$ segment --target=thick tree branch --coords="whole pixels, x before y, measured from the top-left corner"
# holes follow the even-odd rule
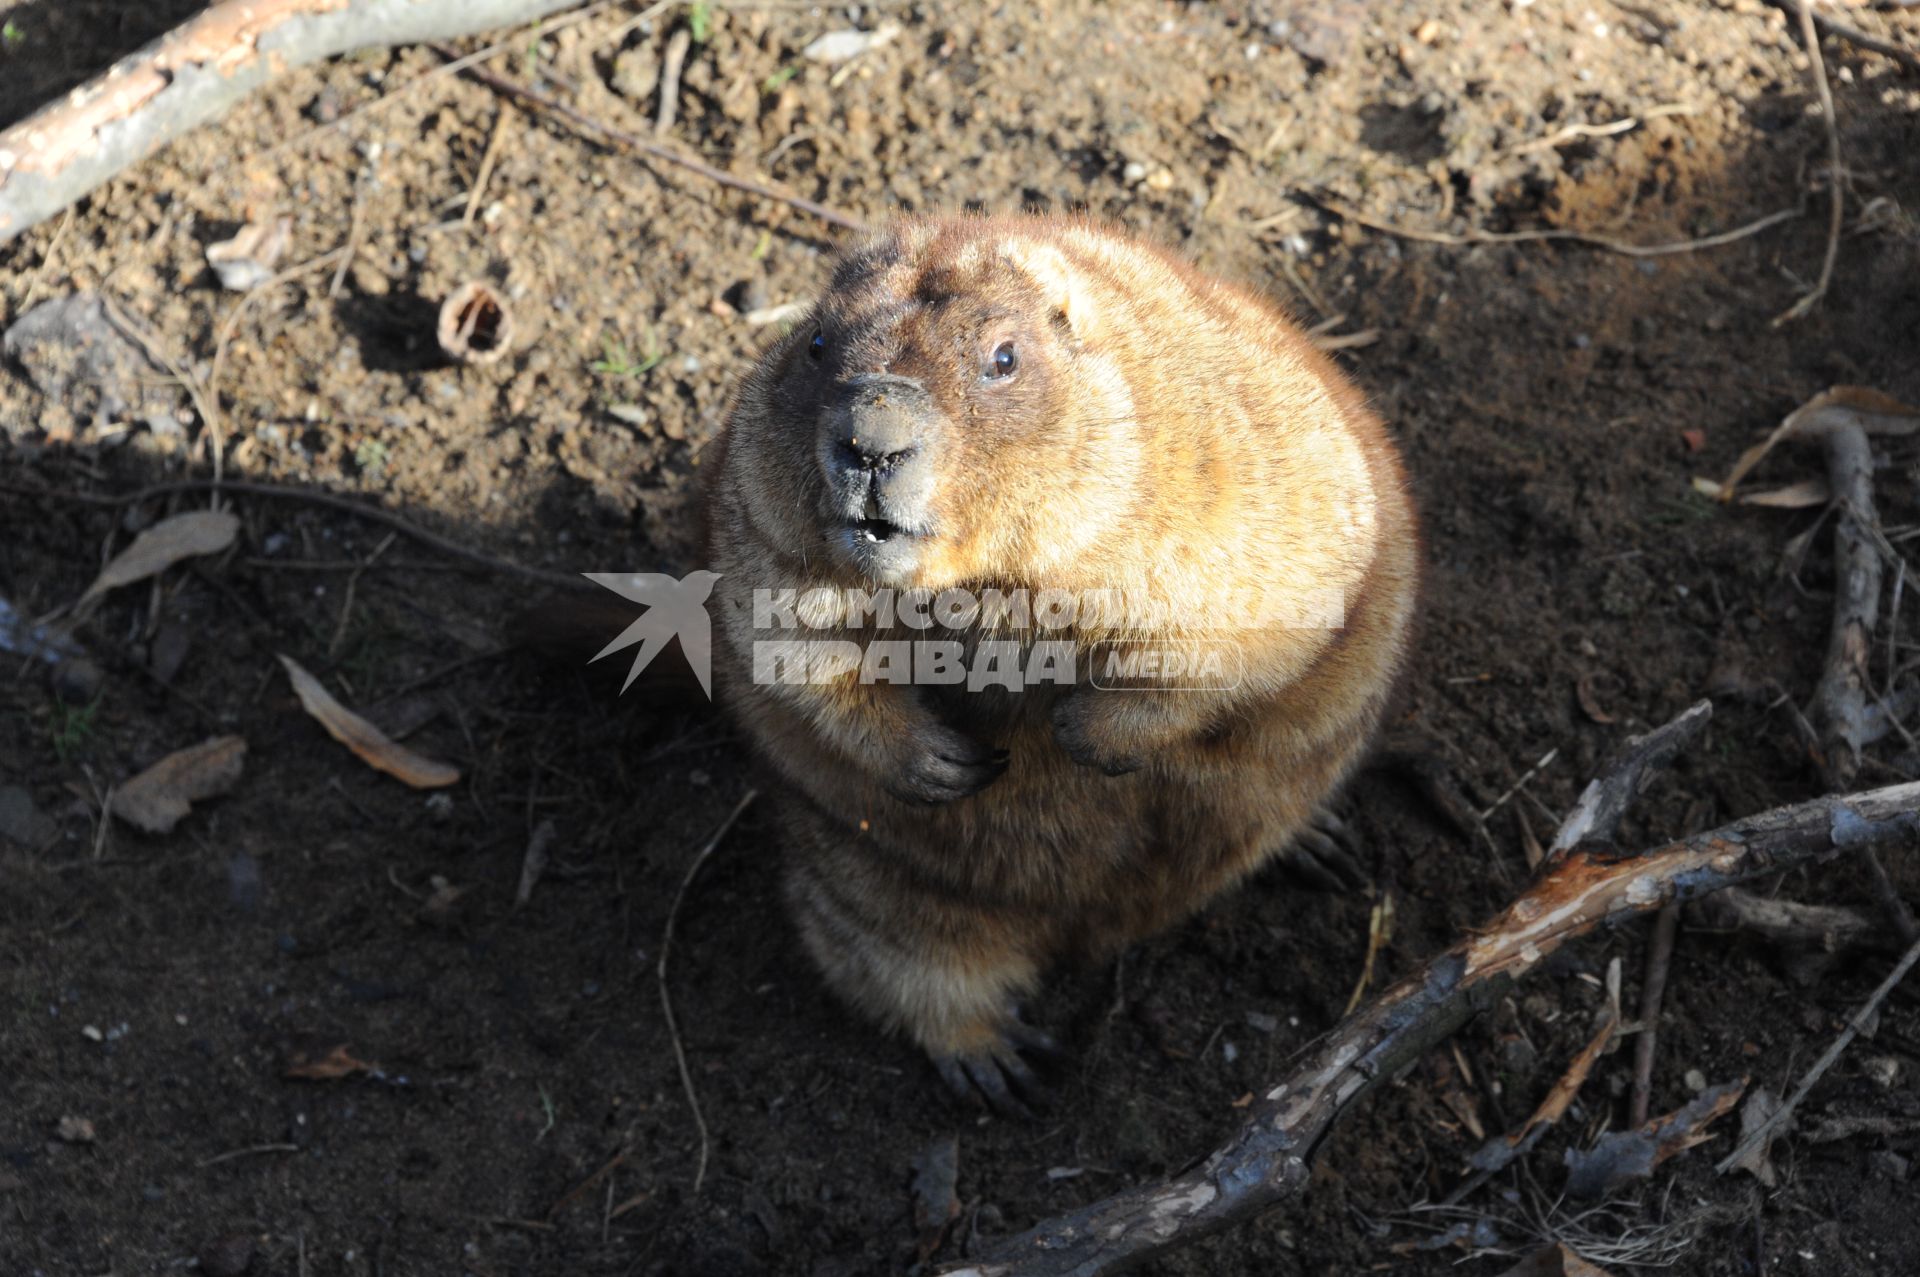
[[[56,213],[191,128],[218,116],[246,94],[288,69],[357,49],[455,38],[488,29],[525,23],[578,4],[581,0],[225,0],[0,134],[0,245]]]
[[[1920,782],[1771,810],[1634,856],[1620,856],[1583,840],[1546,868],[1541,878],[1481,932],[1428,962],[1321,1038],[1291,1075],[1268,1090],[1236,1133],[1196,1168],[1167,1181],[1126,1191],[1046,1222],[995,1246],[980,1260],[943,1270],[972,1277],[1085,1277],[1126,1271],[1157,1254],[1227,1228],[1297,1194],[1309,1179],[1312,1157],[1339,1117],[1368,1090],[1415,1062],[1564,943],[1604,923],[1612,923],[1746,880],[1851,850],[1913,840],[1920,829]]]

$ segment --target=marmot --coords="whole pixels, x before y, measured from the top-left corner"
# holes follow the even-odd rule
[[[1407,649],[1418,575],[1415,514],[1396,447],[1355,386],[1272,305],[1119,231],[1071,217],[965,217],[901,220],[843,252],[823,296],[744,378],[707,461],[719,696],[782,780],[788,898],[804,942],[834,988],[863,1012],[921,1045],[949,1084],[1014,1112],[1034,1079],[1020,1052],[1052,1047],[1014,1009],[1051,962],[1105,956],[1178,920],[1294,843],[1363,754]]]

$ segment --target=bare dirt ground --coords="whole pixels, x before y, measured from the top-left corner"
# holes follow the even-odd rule
[[[1114,969],[1066,976],[1033,1010],[1075,1053],[1058,1106],[1034,1127],[979,1119],[950,1105],[908,1047],[877,1040],[823,993],[780,914],[778,830],[751,807],[693,885],[680,914],[670,981],[713,1146],[706,1184],[653,979],[668,908],[695,849],[753,780],[740,741],[714,717],[616,697],[617,678],[508,647],[508,621],[544,590],[438,554],[365,519],[292,499],[240,496],[236,549],[111,596],[78,632],[104,677],[77,686],[14,656],[0,682],[0,781],[32,801],[0,843],[0,1274],[348,1274],[855,1274],[913,1267],[912,1160],[939,1137],[958,1135],[960,1221],[938,1258],[1193,1159],[1233,1127],[1241,1100],[1340,1014],[1359,977],[1371,904],[1267,876]],[[1826,41],[1851,198],[1833,291],[1806,320],[1771,328],[1818,270],[1824,239],[1824,136],[1789,20],[1755,0],[1062,3],[713,7],[688,60],[672,138],[725,168],[769,177],[868,220],[896,210],[1081,206],[1164,238],[1340,332],[1378,331],[1342,356],[1404,442],[1424,511],[1431,589],[1401,727],[1427,734],[1482,804],[1559,754],[1470,841],[1388,775],[1363,776],[1346,802],[1397,910],[1383,980],[1491,914],[1526,876],[1519,817],[1544,837],[1614,745],[1712,691],[1719,711],[1705,742],[1649,794],[1624,841],[1674,834],[1820,792],[1778,697],[1803,701],[1817,676],[1833,584],[1823,535],[1790,575],[1782,552],[1818,515],[1715,506],[1692,493],[1805,397],[1840,382],[1920,401],[1920,82],[1886,58]],[[227,475],[360,496],[486,552],[560,572],[692,567],[698,540],[688,490],[735,379],[766,336],[730,312],[807,297],[835,237],[805,215],[604,151],[454,75],[416,48],[351,57],[290,76],[0,252],[0,316],[86,288],[114,297],[182,367],[208,373],[229,311],[203,252],[251,216],[292,215],[291,265],[355,244],[337,292],[325,268],[268,289],[237,322],[221,368]],[[1584,941],[1339,1129],[1305,1202],[1156,1265],[1169,1273],[1503,1272],[1551,1210],[1565,1180],[1561,1151],[1624,1123],[1632,1043],[1603,1058],[1559,1134],[1464,1203],[1488,1228],[1454,1242],[1414,1206],[1452,1191],[1477,1138],[1517,1126],[1591,1034],[1614,957],[1635,1001],[1646,933],[1637,927]],[[1779,1186],[1711,1174],[1724,1132],[1582,1222],[1596,1262],[1702,1274],[1911,1272],[1920,1267],[1909,1132],[1778,1145]],[[72,601],[137,528],[205,496],[95,501],[208,470],[203,424],[173,387],[157,420],[108,422],[46,398],[13,366],[0,372],[0,596],[31,617]],[[1732,1077],[1787,1089],[1886,968],[1842,960],[1807,982],[1751,940],[1682,927],[1654,1075],[1656,1113]],[[494,65],[625,129],[651,129],[660,55],[685,6],[633,27],[627,7],[515,38]],[[0,124],[14,119],[196,7],[0,0]],[[162,837],[97,825],[100,794],[167,752],[226,731],[249,741],[245,778]],[[1920,1116],[1920,1003],[1903,994],[1813,1093],[1807,1112]],[[365,768],[303,716],[274,658],[282,652],[465,779],[433,798]],[[1324,213],[1310,191],[1419,229],[1589,229],[1645,245],[1716,233],[1806,200],[1807,215],[1716,249],[1640,259],[1571,243],[1414,243]],[[438,299],[475,277],[510,296],[520,328],[510,357],[486,369],[447,365],[431,339]],[[894,19],[901,38],[837,71],[800,58],[817,35]],[[1889,527],[1915,522],[1913,449],[1896,446],[1880,479]],[[343,1044],[379,1071],[319,1082],[287,1076],[290,1062]],[[1786,881],[1784,894],[1863,904],[1867,888],[1842,869]],[[553,821],[552,865],[523,908],[513,901],[531,831]],[[1920,46],[1920,15],[1857,8],[1847,20]],[[1874,784],[1920,767],[1896,739],[1867,768]],[[1817,457],[1783,451],[1761,480],[1817,474]],[[496,136],[487,189],[468,196]]]

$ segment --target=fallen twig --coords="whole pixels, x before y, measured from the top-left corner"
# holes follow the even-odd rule
[[[1870,693],[1869,671],[1873,632],[1879,616],[1882,573],[1881,558],[1872,538],[1878,526],[1872,490],[1873,461],[1866,433],[1855,423],[1839,423],[1825,429],[1823,435],[1837,516],[1834,535],[1835,601],[1823,673],[1805,713],[1819,736],[1821,774],[1830,792],[1847,788],[1857,773],[1863,746],[1880,732],[1869,729]]]
[[[744,811],[758,796],[758,790],[749,790],[694,855],[671,904],[662,935],[660,954],[656,969],[659,994],[682,1085],[692,1112],[699,1136],[699,1153],[693,1191],[697,1196],[702,1186],[710,1154],[710,1137],[694,1084],[672,1004],[667,978],[672,939],[679,912],[689,887],[701,868]]]
[[[1549,860],[1562,856],[1581,843],[1607,840],[1613,836],[1627,808],[1638,795],[1650,773],[1666,767],[1687,743],[1705,727],[1713,715],[1710,702],[1700,701],[1657,730],[1629,740],[1595,780],[1591,781],[1563,822],[1548,851]]]
[[[1650,1117],[1651,1080],[1658,1039],[1658,1025],[1678,922],[1679,908],[1677,902],[1670,902],[1661,909],[1656,919],[1649,945],[1640,1005],[1641,1030],[1635,1045],[1635,1068],[1629,1122],[1632,1127],[1642,1127]]]
[[[1715,1168],[1723,1174],[1747,1156],[1752,1148],[1769,1140],[1774,1132],[1783,1126],[1814,1085],[1831,1067],[1894,988],[1920,958],[1920,941],[1910,946],[1896,966],[1861,1006],[1832,1045],[1808,1071],[1792,1094],[1767,1120],[1744,1138]]]
[[[540,108],[577,129],[581,129],[616,147],[689,170],[719,185],[791,206],[834,226],[854,231],[866,230],[866,224],[856,217],[765,183],[728,173],[667,145],[604,123],[547,94],[477,64],[464,67],[465,74],[503,94]],[[434,43],[431,48],[451,61],[458,56],[446,46]]]
[[[1487,159],[1498,160],[1538,150],[1552,149],[1572,141],[1613,136],[1637,128],[1648,120],[1669,116],[1694,114],[1696,108],[1686,103],[1667,103],[1650,107],[1633,116],[1629,116],[1600,125],[1581,123],[1569,124],[1544,137],[1538,138],[1492,153]]]
[[[1302,191],[1305,198],[1329,213],[1360,225],[1405,239],[1456,246],[1487,243],[1558,241],[1582,243],[1632,257],[1652,257],[1692,252],[1728,244],[1803,215],[1800,207],[1782,210],[1724,232],[1696,239],[1644,246],[1593,233],[1545,228],[1508,232],[1470,231],[1460,234],[1404,227],[1368,215],[1324,194]]]
[[[1821,107],[1828,152],[1829,228],[1821,270],[1815,285],[1788,309],[1772,321],[1772,326],[1777,327],[1807,315],[1827,292],[1837,258],[1844,216],[1843,170],[1835,110],[1819,41],[1812,0],[1798,0],[1797,6],[1803,40],[1810,63],[1810,73]]]
[[[456,38],[491,28],[520,24],[577,4],[580,0],[225,0],[112,66],[108,71],[0,133],[0,245],[65,208],[172,139],[217,116],[258,87],[288,69],[358,49]]]
[[[1322,1037],[1306,1054],[1301,1066],[1257,1100],[1237,1133],[1196,1167],[1164,1182],[1136,1187],[1048,1221],[992,1247],[985,1258],[943,1270],[954,1274],[1092,1277],[1133,1267],[1150,1257],[1236,1224],[1298,1193],[1311,1175],[1311,1158],[1334,1124],[1358,1098],[1442,1041],[1563,943],[1598,926],[1850,849],[1912,839],[1920,826],[1920,782],[1767,811],[1630,857],[1580,841],[1484,930],[1426,963]],[[1699,730],[1707,711],[1697,708],[1629,750],[1625,766],[1644,775],[1646,755],[1663,750],[1675,729]],[[1637,792],[1608,778],[1585,811],[1596,837],[1610,837],[1625,802],[1611,803],[1604,796]]]
[[[194,478],[151,485],[126,494],[108,496],[60,489],[0,483],[0,492],[35,498],[51,498],[112,507],[130,505],[174,493],[207,491],[215,488],[224,493],[293,499],[331,508],[386,525],[435,550],[502,574],[518,576],[571,590],[590,590],[598,588],[578,575],[530,567],[493,556],[428,531],[391,512],[365,502],[326,492],[262,483]]]
[[[658,106],[653,130],[655,137],[666,137],[671,133],[677,116],[681,76],[691,45],[691,35],[685,27],[679,27],[670,37],[662,59],[658,88]]]
[[[1699,922],[1709,927],[1731,929],[1753,934],[1781,948],[1808,948],[1835,954],[1857,947],[1873,947],[1882,939],[1867,917],[1849,908],[1767,898],[1739,888],[1731,888],[1700,900],[1693,908]]]

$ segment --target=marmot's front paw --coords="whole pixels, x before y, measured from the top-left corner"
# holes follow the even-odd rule
[[[926,805],[950,802],[980,792],[1000,776],[1008,766],[1008,751],[987,746],[943,724],[929,724],[915,731],[903,745],[904,754],[894,775],[885,782],[888,791],[903,802]]]
[[[1138,770],[1145,764],[1145,758],[1119,748],[1110,740],[1111,726],[1095,708],[1100,692],[1079,691],[1068,696],[1055,707],[1051,716],[1055,741],[1075,763],[1097,769],[1110,776],[1117,776]]]

